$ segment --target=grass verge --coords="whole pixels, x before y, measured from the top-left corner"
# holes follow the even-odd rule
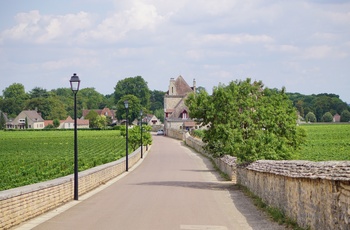
[[[297,230],[308,230],[298,226],[298,224],[293,220],[288,217],[282,212],[279,209],[266,205],[261,198],[257,196],[244,186],[237,184],[237,186],[246,196],[250,198],[255,206],[256,206],[261,210],[268,214],[268,216],[274,220],[276,222],[282,225],[284,225],[290,229]]]

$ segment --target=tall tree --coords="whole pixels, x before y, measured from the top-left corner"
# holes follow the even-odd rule
[[[49,97],[49,94],[47,90],[43,88],[37,87],[33,88],[29,93],[29,97],[32,98],[45,98]]]
[[[248,80],[231,82],[228,86],[222,85],[215,87],[210,97],[207,92],[202,91],[198,94],[190,94],[186,102],[190,112],[190,117],[195,119],[203,125],[210,127],[205,132],[203,140],[206,144],[205,148],[216,156],[220,156],[227,154],[237,156],[241,162],[251,162],[260,159],[271,159],[275,160],[286,159],[290,159],[303,141],[304,134],[302,129],[298,129],[296,123],[297,117],[296,110],[286,95],[284,89],[279,90],[264,88],[262,82],[252,82],[249,78]]]
[[[0,111],[0,130],[1,130],[5,129],[6,125],[6,123],[5,116],[1,110]]]
[[[131,77],[118,81],[117,86],[116,84],[114,93],[115,101],[117,104],[123,96],[128,95],[133,95],[139,99],[141,104],[143,108],[149,109],[150,105],[150,91],[148,87],[147,83],[141,76],[137,76],[135,77]]]
[[[103,102],[105,100],[103,95],[99,93],[93,88],[84,88],[79,91],[79,93],[83,101],[82,100],[83,106],[83,108],[88,109],[102,109],[104,106]]]
[[[3,98],[4,96],[3,105],[3,111],[9,114],[9,116],[17,116],[24,108],[25,101],[28,97],[28,96],[25,91],[25,89],[23,85],[19,83],[14,83],[8,87],[3,90]]]
[[[118,101],[117,106],[117,119],[120,120],[125,119],[126,117],[126,111],[124,101],[128,100],[128,106],[129,104],[128,111],[128,117],[129,123],[133,121],[138,118],[139,118],[140,115],[139,115],[142,108],[141,104],[140,106],[140,101],[136,96],[132,95],[125,95]]]
[[[150,92],[150,110],[154,113],[156,110],[160,109],[164,109],[164,97],[165,93],[166,92],[157,90],[153,90],[151,91]]]

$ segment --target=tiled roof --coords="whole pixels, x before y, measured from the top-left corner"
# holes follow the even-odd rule
[[[192,89],[183,78],[181,75],[175,80],[175,85],[177,94],[180,95],[185,95],[193,91],[192,90]]]
[[[26,110],[24,111],[23,111],[29,119],[30,119],[34,122],[42,122],[44,121],[42,117],[41,118],[40,114],[36,113],[38,112],[34,110]]]

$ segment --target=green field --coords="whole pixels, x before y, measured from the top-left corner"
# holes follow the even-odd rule
[[[0,131],[0,190],[4,190],[12,188],[44,181],[72,174],[74,170],[74,131],[67,131]],[[90,131],[92,130],[78,130],[78,163],[80,171],[99,165],[114,161],[125,156],[125,138],[120,135],[120,131],[112,130]]]
[[[305,129],[307,134],[306,143],[302,147],[301,153],[296,158],[302,160],[319,161],[327,161],[338,160],[336,161],[350,160],[350,124],[345,123],[337,124],[331,123],[333,124],[310,124],[300,126]]]

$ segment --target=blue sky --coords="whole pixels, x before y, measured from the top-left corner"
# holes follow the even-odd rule
[[[102,94],[112,94],[117,82],[127,77],[142,76],[147,82],[151,90],[167,90],[170,78],[182,75],[190,85],[195,77],[198,86],[203,86],[209,92],[220,83],[226,84],[233,80],[250,78],[263,81],[266,87],[279,88],[286,87],[287,91],[305,94],[332,93],[338,94],[343,101],[350,102],[350,1],[331,1],[301,0],[285,1],[263,0],[240,1],[236,0],[181,0],[173,1],[151,0],[64,0],[51,2],[42,0],[13,0],[3,4],[0,11],[0,92],[13,83],[23,83],[27,92],[38,86],[49,90],[62,87],[69,87],[69,80],[72,73],[77,73],[81,80],[81,88],[93,87]]]

